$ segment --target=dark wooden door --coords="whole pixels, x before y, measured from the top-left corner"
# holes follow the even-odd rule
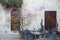
[[[20,29],[20,11],[17,9],[13,9],[11,13],[11,30],[15,31]]]
[[[48,29],[46,30],[51,29],[55,27],[56,27],[56,11],[45,11],[45,29]]]

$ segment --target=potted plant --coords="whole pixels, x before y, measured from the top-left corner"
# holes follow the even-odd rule
[[[7,8],[14,7],[21,7],[21,6],[23,2],[23,0],[0,0],[0,3]]]

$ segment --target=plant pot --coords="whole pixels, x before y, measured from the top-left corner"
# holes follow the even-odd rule
[[[20,33],[20,39],[24,39],[24,32],[22,31],[20,31],[19,35]]]

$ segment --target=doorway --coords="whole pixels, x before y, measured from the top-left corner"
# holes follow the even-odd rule
[[[45,29],[47,29],[48,30],[53,28],[56,27],[56,11],[45,11]]]
[[[19,9],[13,9],[11,13],[11,29],[12,31],[16,31],[20,30],[20,13]]]

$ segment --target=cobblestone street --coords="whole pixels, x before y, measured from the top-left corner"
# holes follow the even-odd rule
[[[18,40],[23,40],[21,39],[20,38],[19,34],[0,34],[0,40]],[[45,38],[38,38],[40,39],[35,39],[38,40],[48,40]]]
[[[18,34],[0,34],[0,40],[20,40],[20,38]]]

